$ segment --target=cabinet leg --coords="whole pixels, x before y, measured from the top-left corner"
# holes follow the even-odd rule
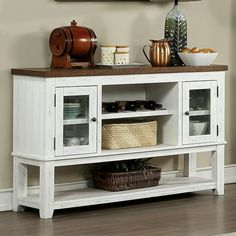
[[[47,219],[52,218],[54,210],[54,175],[55,170],[54,163],[52,162],[41,162],[40,165],[40,208],[39,210],[40,214],[40,218],[45,219]]]
[[[27,179],[28,171],[27,166],[21,163],[19,158],[18,157],[14,157],[13,162],[13,203],[12,201],[13,207],[13,211],[17,212],[24,211],[24,207],[19,204],[19,199],[27,196]]]
[[[188,153],[190,154],[185,154],[184,157],[184,176],[187,177],[192,177],[196,176],[196,159],[197,161],[196,156],[198,154],[194,153]]]
[[[224,193],[224,145],[218,145],[216,151],[215,151],[212,152],[212,178],[216,183],[216,188],[214,191],[216,195],[223,195]]]

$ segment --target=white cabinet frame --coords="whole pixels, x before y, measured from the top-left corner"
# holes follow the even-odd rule
[[[206,81],[202,82],[183,82],[183,144],[199,143],[208,142],[215,142],[217,139],[217,81]],[[193,90],[201,90],[203,89],[209,89],[210,91],[210,114],[209,112],[210,118],[210,131],[209,135],[200,135],[190,136],[190,130],[189,132],[190,123],[190,119],[191,111],[189,110],[190,106],[189,102],[190,100],[190,91]],[[190,113],[190,115],[185,115],[186,112]],[[199,111],[199,115],[201,116],[201,114]]]
[[[97,148],[96,142],[97,132],[97,122],[91,119],[97,119],[97,87],[74,87],[56,88],[56,115],[55,120],[56,118],[55,126],[56,124],[55,133],[56,131],[55,138],[55,156],[72,155],[76,154],[91,153],[95,153]],[[87,145],[74,146],[64,147],[63,142],[64,133],[63,135],[64,122],[63,114],[64,102],[64,96],[89,96],[88,122],[89,128],[89,144]]]
[[[39,209],[40,217],[44,219],[52,218],[54,210],[59,209],[85,206],[115,202],[205,190],[213,190],[217,196],[224,194],[224,156],[225,134],[224,130],[225,98],[225,71],[208,71],[208,72],[140,74],[136,75],[81,76],[61,77],[38,77],[26,75],[14,75],[13,138],[13,154],[14,159],[13,178],[13,211],[23,211],[25,206]],[[103,119],[120,118],[118,113],[106,116],[102,114],[102,102],[103,86],[118,85],[129,86],[130,84],[137,85],[155,84],[152,88],[159,87],[159,96],[163,91],[162,87],[167,90],[166,95],[171,91],[170,101],[174,100],[174,103],[167,103],[167,110],[159,112],[148,112],[147,116],[159,117],[160,121],[164,118],[161,124],[165,125],[165,132],[169,135],[175,134],[173,143],[164,138],[163,143],[157,146],[116,150],[105,150],[101,149]],[[184,164],[183,177],[175,177],[170,180],[165,180],[165,174],[162,178],[163,182],[157,187],[118,192],[108,192],[87,187],[81,191],[77,189],[72,193],[68,191],[57,192],[54,188],[55,168],[65,166],[79,165],[155,157],[165,157],[184,154]],[[89,132],[89,145],[85,147],[80,146],[72,148],[64,148],[63,143],[63,108],[64,96],[72,96],[89,95]],[[189,89],[205,89],[211,89],[211,136],[189,137],[189,118],[183,114],[189,109]],[[197,153],[210,152],[212,159],[212,178],[208,179],[197,176],[196,165]],[[29,166],[37,166],[40,170],[40,185],[38,193],[32,195],[27,191],[28,171]],[[176,83],[174,90],[168,89],[170,86],[158,87],[162,83]],[[130,116],[145,117],[140,112]],[[216,137],[216,125],[219,125],[219,135]],[[54,137],[56,141],[55,150],[53,146]],[[97,118],[96,122],[92,122],[92,117]],[[218,98],[215,96],[219,90]],[[176,128],[174,133],[172,127]]]

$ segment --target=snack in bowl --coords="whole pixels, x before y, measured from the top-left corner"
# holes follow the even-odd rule
[[[191,51],[191,49],[187,48],[185,48],[181,50],[181,53],[190,53]]]
[[[178,54],[181,59],[186,66],[207,66],[213,63],[213,62],[218,54],[214,49],[210,48],[201,48],[195,47],[191,49],[189,48],[185,48],[181,50]]]
[[[197,47],[193,47],[195,48],[191,49],[190,53],[200,53],[201,50]]]

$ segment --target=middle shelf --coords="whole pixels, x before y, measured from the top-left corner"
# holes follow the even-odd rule
[[[176,112],[173,110],[167,110],[162,109],[158,110],[154,110],[136,111],[127,111],[114,113],[108,112],[110,113],[103,113],[102,115],[102,119],[105,120],[112,119],[127,118],[144,117],[160,116],[171,115],[172,115]]]

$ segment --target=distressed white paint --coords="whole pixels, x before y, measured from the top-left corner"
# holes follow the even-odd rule
[[[208,81],[215,80],[225,75],[225,72],[199,72],[197,73],[187,73],[153,74],[131,75],[127,75],[97,76],[91,76],[85,77],[87,76],[75,77],[61,77],[55,78],[56,87],[65,87],[69,85],[74,86],[79,86],[102,85],[109,85],[142,84],[162,83],[175,82],[204,81]],[[54,79],[53,77],[49,79]]]
[[[49,158],[54,156],[54,147],[55,127],[55,109],[54,104],[55,84],[55,80],[46,79],[45,92],[45,98],[46,96],[45,103],[45,159],[49,159]]]
[[[91,187],[92,182],[84,181],[80,181],[82,182],[77,182],[58,184],[55,185],[55,192],[68,191],[84,189],[84,188]],[[0,190],[0,212],[3,211],[8,211],[13,209],[12,204],[12,200],[13,190],[11,189],[3,189],[5,190]],[[225,176],[225,184],[229,184],[236,183],[236,165],[234,164],[232,165],[226,165],[224,170]],[[202,168],[197,168],[195,172],[196,172],[196,177],[204,178],[207,179],[211,179],[212,177],[212,168],[210,167],[204,167]],[[180,171],[172,171],[168,172],[162,172],[162,177],[169,179],[184,176],[185,173],[183,173]],[[32,196],[35,195],[39,194],[39,186],[33,186],[28,188],[28,194]],[[39,209],[39,203],[38,201],[34,204],[34,208]],[[30,204],[28,201],[24,201],[24,204],[27,206],[32,205],[33,203]],[[19,201],[23,202],[23,199]]]
[[[189,153],[184,155],[184,176],[188,177],[192,177],[197,176],[196,169],[197,171],[197,157],[196,153]]]
[[[217,82],[218,83],[219,93],[217,109],[217,118],[219,129],[219,131],[218,140],[221,141],[225,140],[225,78],[223,74],[221,75],[219,75]]]
[[[212,159],[212,178],[216,183],[215,195],[223,195],[224,193],[224,145],[218,145],[216,151],[213,152]]]
[[[103,91],[103,87],[100,85],[98,85],[97,88],[97,103],[96,101],[97,107],[97,141],[96,139],[97,147],[97,151],[96,155],[97,155],[101,154],[102,150],[102,121],[103,123],[102,114],[102,105],[103,97],[102,99]]]
[[[169,195],[174,194],[204,190],[215,189],[216,183],[210,180],[198,178],[194,177],[194,178],[179,177],[177,178],[163,178],[159,186],[155,187],[139,189],[117,192],[112,192],[100,190],[92,188],[88,188],[80,190],[70,191],[57,192],[55,195],[55,209],[60,209],[67,208],[84,206],[115,202],[139,199],[146,198]],[[35,201],[36,203],[38,200],[38,195],[29,195],[27,201],[31,202]]]
[[[53,162],[40,162],[40,187],[39,200],[38,205],[39,203],[40,218],[46,219],[47,218],[51,218],[53,214],[54,210],[54,186],[55,170]]]
[[[172,179],[164,181],[157,187],[153,187],[148,189],[141,189],[118,192],[110,192],[89,188],[84,191],[75,192],[71,193],[67,196],[61,196],[60,193],[56,196],[55,203],[55,209],[92,205],[107,203],[117,202],[131,200],[147,198],[153,197],[162,196],[187,192],[191,192],[201,190],[205,190],[210,189],[215,187],[215,183],[210,181],[198,179],[187,179],[175,178],[174,180]]]
[[[146,148],[135,148],[131,149],[111,150],[103,150],[99,153],[93,153],[83,154],[68,156],[67,155],[55,157],[52,157],[46,160],[48,161],[54,161],[56,165],[63,160],[69,165],[73,165],[73,162],[79,164],[89,164],[109,161],[114,160],[114,161],[119,160],[122,158],[131,159],[136,159],[135,156],[136,154],[138,158],[146,157],[154,156],[155,157],[161,156],[176,155],[172,153],[176,153],[177,155],[195,152],[203,152],[212,151],[216,149],[216,145],[224,145],[227,143],[226,142],[202,143],[199,147],[199,144],[183,145],[177,145],[159,144],[159,145]],[[16,155],[23,159],[25,163],[31,162],[35,165],[37,165],[37,161],[41,160],[42,161],[46,161],[43,157],[32,156],[21,154]],[[126,155],[128,151],[129,155]]]
[[[27,155],[44,156],[46,155],[45,149],[46,125],[46,81],[38,78],[34,78],[34,81],[31,77],[23,76],[17,76],[17,79],[14,79],[13,106],[13,151],[17,153],[23,153]]]
[[[13,210],[16,212],[22,211],[24,210],[22,206],[19,202],[20,199],[27,196],[27,180],[28,170],[26,165],[20,162],[20,161],[21,160],[16,157],[14,157],[13,164]]]
[[[210,189],[215,190],[218,195],[223,194],[224,190],[224,113],[224,72],[207,72],[205,73],[187,73],[165,74],[110,76],[103,76],[51,78],[37,78],[28,76],[14,76],[14,145],[13,149],[14,161],[14,182],[13,207],[15,211],[22,210],[21,206],[27,206],[39,209],[41,218],[51,218],[55,209],[96,204],[158,196]],[[122,193],[113,193],[87,188],[76,193],[63,191],[62,195],[58,192],[54,193],[54,177],[55,167],[64,166],[98,163],[121,160],[126,160],[175,155],[185,154],[185,165],[184,178],[175,177],[155,188],[126,191]],[[115,150],[101,150],[101,129],[103,120],[127,118],[128,117],[144,117],[158,120],[158,145],[152,147]],[[63,102],[66,95],[90,95],[89,116],[88,120],[80,120],[72,121],[77,123],[90,122],[90,145],[88,149],[74,148],[64,148],[63,143],[63,126],[67,124],[63,120]],[[211,117],[212,131],[209,139],[202,137],[197,140],[189,138],[183,144],[183,138],[186,134],[186,129],[189,124],[185,122],[184,112],[187,106],[186,99],[190,88],[211,88]],[[124,100],[151,99],[163,104],[167,110],[142,113],[140,112],[135,113],[102,114],[102,101]],[[196,153],[212,151],[212,177],[201,179],[197,178],[196,163]],[[29,165],[40,166],[40,190],[38,195],[27,193],[27,169]],[[219,86],[220,96],[216,98],[216,86]],[[216,124],[219,124],[219,136],[216,137]],[[98,122],[91,122],[91,117],[96,117]],[[54,137],[56,137],[56,151],[54,151]],[[54,94],[56,94],[56,107],[54,107]]]
[[[208,145],[210,144],[200,147],[190,147],[180,148],[175,146],[174,145],[172,149],[170,145],[159,145],[162,147],[150,149],[153,151],[145,151],[145,148],[137,148],[136,152],[128,152],[128,149],[118,150],[106,150],[108,151],[103,150],[102,153],[103,155],[91,157],[85,157],[83,158],[79,156],[76,156],[79,158],[72,158],[74,159],[63,157],[65,158],[55,161],[55,166],[66,166],[76,164],[87,164],[98,163],[116,161],[125,160],[138,159],[154,157],[166,157],[174,155],[180,155],[188,153],[195,153],[215,151],[217,146],[213,145]]]

